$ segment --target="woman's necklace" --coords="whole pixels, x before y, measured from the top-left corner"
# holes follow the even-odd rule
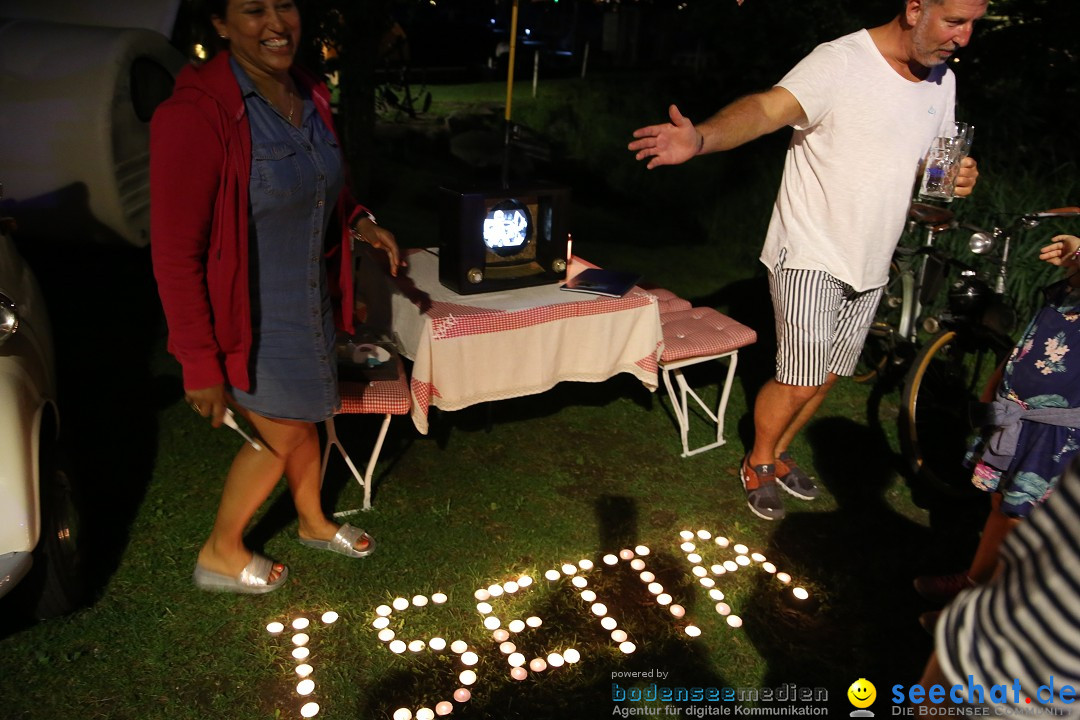
[[[289,110],[287,120],[292,125],[295,109],[295,98],[290,92],[289,97]]]

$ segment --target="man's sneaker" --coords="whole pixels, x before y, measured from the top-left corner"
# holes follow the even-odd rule
[[[950,603],[961,591],[974,587],[975,583],[964,572],[955,574],[938,576],[922,576],[915,579],[913,584],[916,592],[926,600],[935,604],[944,605]]]
[[[819,494],[819,489],[810,477],[795,461],[786,450],[776,458],[776,479],[783,490],[796,497],[805,500],[815,499]]]
[[[775,467],[771,464],[765,464],[753,466],[749,465],[749,454],[747,454],[741,463],[740,476],[743,487],[746,493],[748,506],[755,515],[767,520],[777,520],[783,518],[785,514],[783,504],[776,487]],[[754,483],[753,489],[747,486]]]

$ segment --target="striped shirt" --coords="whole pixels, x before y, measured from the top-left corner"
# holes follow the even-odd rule
[[[1002,549],[1003,570],[993,582],[963,593],[947,608],[937,626],[936,647],[941,667],[949,682],[964,686],[963,694],[969,703],[1001,706],[1006,704],[1029,712],[1040,706],[1052,707],[1056,716],[1080,716],[1080,462],[1072,463],[1053,495],[1011,532]],[[989,695],[994,685],[1007,685],[1009,690],[993,698]],[[970,689],[981,687],[981,695]]]

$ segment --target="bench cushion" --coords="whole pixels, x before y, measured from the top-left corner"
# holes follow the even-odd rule
[[[757,336],[755,331],[712,308],[698,307],[661,313],[664,349],[660,359],[661,364],[694,357],[718,355],[732,351],[756,342]]]

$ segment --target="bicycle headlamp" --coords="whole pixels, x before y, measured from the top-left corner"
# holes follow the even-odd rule
[[[992,235],[984,231],[977,231],[972,234],[969,239],[969,248],[972,253],[981,255],[990,251],[995,243]]]
[[[0,292],[0,346],[18,330],[19,322],[19,316],[16,304],[8,297]]]

